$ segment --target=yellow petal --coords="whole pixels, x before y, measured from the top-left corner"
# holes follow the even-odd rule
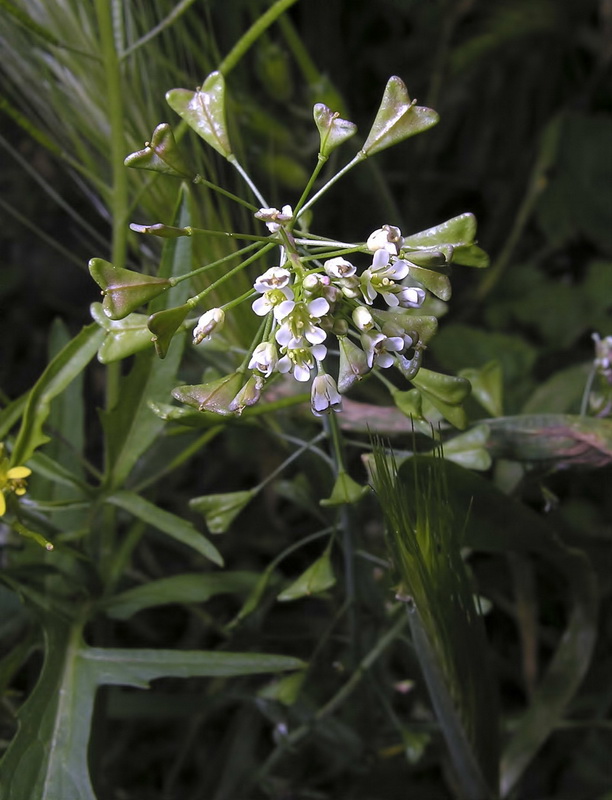
[[[19,467],[14,467],[8,470],[7,475],[8,480],[23,479],[28,477],[32,472],[32,470],[26,467],[22,466],[17,466]]]
[[[6,503],[5,499],[4,494],[1,490],[0,492],[0,517],[3,516],[6,510]]]

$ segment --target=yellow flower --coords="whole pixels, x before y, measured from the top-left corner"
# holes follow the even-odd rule
[[[26,490],[26,480],[31,474],[31,469],[23,466],[18,466],[9,468],[9,460],[4,454],[4,446],[0,444],[0,517],[4,515],[6,511],[6,506],[5,493],[12,492],[19,496],[25,494]]]

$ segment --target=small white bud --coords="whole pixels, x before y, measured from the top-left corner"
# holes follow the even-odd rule
[[[208,340],[214,332],[220,331],[224,324],[225,318],[225,312],[220,308],[213,308],[204,313],[199,319],[197,324],[193,332],[193,345],[200,344],[204,339]]]

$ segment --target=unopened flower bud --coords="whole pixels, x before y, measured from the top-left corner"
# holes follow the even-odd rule
[[[374,325],[374,320],[370,311],[364,306],[357,306],[352,313],[352,319],[354,324],[357,329],[363,332],[370,330]]]
[[[209,339],[214,332],[220,331],[224,324],[225,318],[225,312],[220,308],[213,308],[204,313],[200,318],[193,332],[193,345],[199,344],[205,339]]]
[[[324,373],[316,376],[313,381],[311,391],[311,407],[312,411],[315,416],[321,416],[332,411],[339,412],[342,410],[342,398],[338,391],[335,380],[329,375]]]
[[[248,365],[248,369],[256,369],[266,377],[269,377],[273,371],[278,361],[278,355],[276,346],[270,342],[261,342],[254,350]]]
[[[368,249],[372,252],[382,249],[393,255],[397,255],[403,243],[403,240],[400,229],[394,226],[387,225],[383,225],[382,228],[375,230],[368,238],[366,245]]]
[[[355,274],[356,268],[352,263],[341,257],[335,257],[324,262],[324,269],[328,276],[333,279],[337,279],[349,277]]]

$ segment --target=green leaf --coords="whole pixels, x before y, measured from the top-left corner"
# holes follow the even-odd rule
[[[43,426],[49,415],[51,401],[63,392],[66,388],[82,371],[94,356],[105,334],[94,323],[85,328],[61,350],[45,369],[40,377],[29,393],[23,414],[22,422],[11,457],[11,465],[24,464],[37,448],[49,441],[49,437],[43,433]]]
[[[449,421],[458,428],[464,428],[467,423],[467,418],[461,404],[469,396],[471,389],[470,383],[464,378],[446,375],[422,368],[410,381],[432,405]]]
[[[491,415],[499,417],[503,414],[502,398],[503,394],[503,375],[501,365],[498,360],[493,360],[478,369],[472,368],[461,370],[459,375],[467,379],[472,387],[472,395]]]
[[[124,162],[125,166],[129,167],[149,170],[177,177],[192,179],[193,175],[187,166],[177,146],[171,126],[165,122],[156,127],[149,142],[145,142],[144,149],[133,153],[127,156]]]
[[[134,493],[125,491],[119,491],[107,497],[106,502],[121,508],[185,545],[195,550],[208,559],[221,566],[223,565],[223,558],[214,545],[190,523],[171,513],[161,509],[149,501]]]
[[[439,115],[430,108],[416,106],[414,101],[410,100],[406,87],[402,80],[396,76],[392,76],[386,86],[382,101],[371,129],[361,151],[364,155],[369,156],[433,126],[439,121]]]
[[[89,270],[92,277],[101,288],[104,296],[103,305],[104,313],[113,320],[121,319],[167,290],[171,285],[170,280],[146,275],[122,268],[117,268],[109,262],[99,258],[94,258],[89,261]]]
[[[427,248],[439,246],[445,244],[457,248],[463,245],[473,245],[476,232],[476,219],[474,215],[468,212],[455,217],[437,225],[406,237],[404,237],[403,248]]]
[[[202,496],[191,499],[189,503],[190,508],[203,514],[209,531],[214,534],[225,533],[233,521],[257,493],[257,489]]]
[[[219,153],[226,158],[232,154],[225,121],[225,82],[223,76],[220,72],[213,72],[206,79],[202,87],[193,92],[186,89],[174,89],[166,92],[166,99],[171,108],[182,117],[189,126],[202,138]]]
[[[340,471],[336,479],[330,497],[320,500],[320,506],[332,506],[357,503],[368,493],[369,487],[357,483],[346,471]]]
[[[165,423],[151,411],[150,404],[167,400],[174,385],[184,346],[184,337],[176,336],[165,359],[160,363],[153,351],[137,354],[131,372],[120,381],[118,401],[113,409],[102,414],[108,449],[107,480],[111,487],[121,486],[142,455],[156,439]],[[166,240],[164,245],[160,267],[160,276],[167,277],[184,275],[192,269],[192,239],[188,238]],[[172,288],[163,296],[153,301],[150,310],[154,312],[165,307],[184,303],[189,291],[188,282],[184,280]],[[187,187],[181,186],[174,215],[174,221],[181,225],[190,223],[191,218],[189,193]]]
[[[410,273],[416,280],[437,297],[443,301],[447,301],[451,298],[452,290],[450,280],[448,276],[436,271],[418,266],[410,265]]]
[[[103,602],[103,608],[108,616],[115,619],[125,620],[142,610],[151,607],[175,603],[202,603],[214,596],[227,593],[232,594],[252,591],[259,577],[257,573],[242,571],[225,571],[221,573],[205,573],[183,574],[151,581],[120,593]]]
[[[489,426],[484,424],[475,426],[443,443],[443,457],[465,468],[484,471],[490,468],[492,461],[491,456],[487,449],[487,445],[490,431]]]
[[[548,469],[565,469],[573,466],[593,469],[603,467],[612,463],[612,420],[565,414],[535,414],[513,416],[487,420],[487,424],[490,429],[490,451],[494,458],[502,458],[540,465]]]
[[[294,600],[321,593],[332,587],[336,582],[331,563],[331,549],[329,546],[320,558],[318,559],[309,567],[288,587],[279,594],[277,599],[282,602]]]
[[[70,627],[58,619],[47,618],[44,623],[45,643],[45,660],[36,688],[18,712],[19,728],[0,765],[0,795],[3,800],[23,800],[30,797],[39,800],[96,800],[88,770],[88,749],[94,702],[98,687],[102,685],[124,685],[147,689],[150,681],[164,677],[228,677],[284,671],[304,668],[304,663],[296,658],[266,654],[168,650],[111,649],[87,647],[81,640],[81,624]]]
[[[98,359],[101,363],[106,364],[125,358],[151,346],[151,333],[147,327],[147,315],[133,313],[120,320],[111,320],[103,311],[101,303],[95,303],[90,306],[91,316],[98,325],[106,331],[106,335],[98,351]]]
[[[258,692],[258,697],[268,700],[272,700],[280,703],[286,706],[290,706],[295,703],[303,685],[306,677],[306,671],[300,671],[273,681]]]

